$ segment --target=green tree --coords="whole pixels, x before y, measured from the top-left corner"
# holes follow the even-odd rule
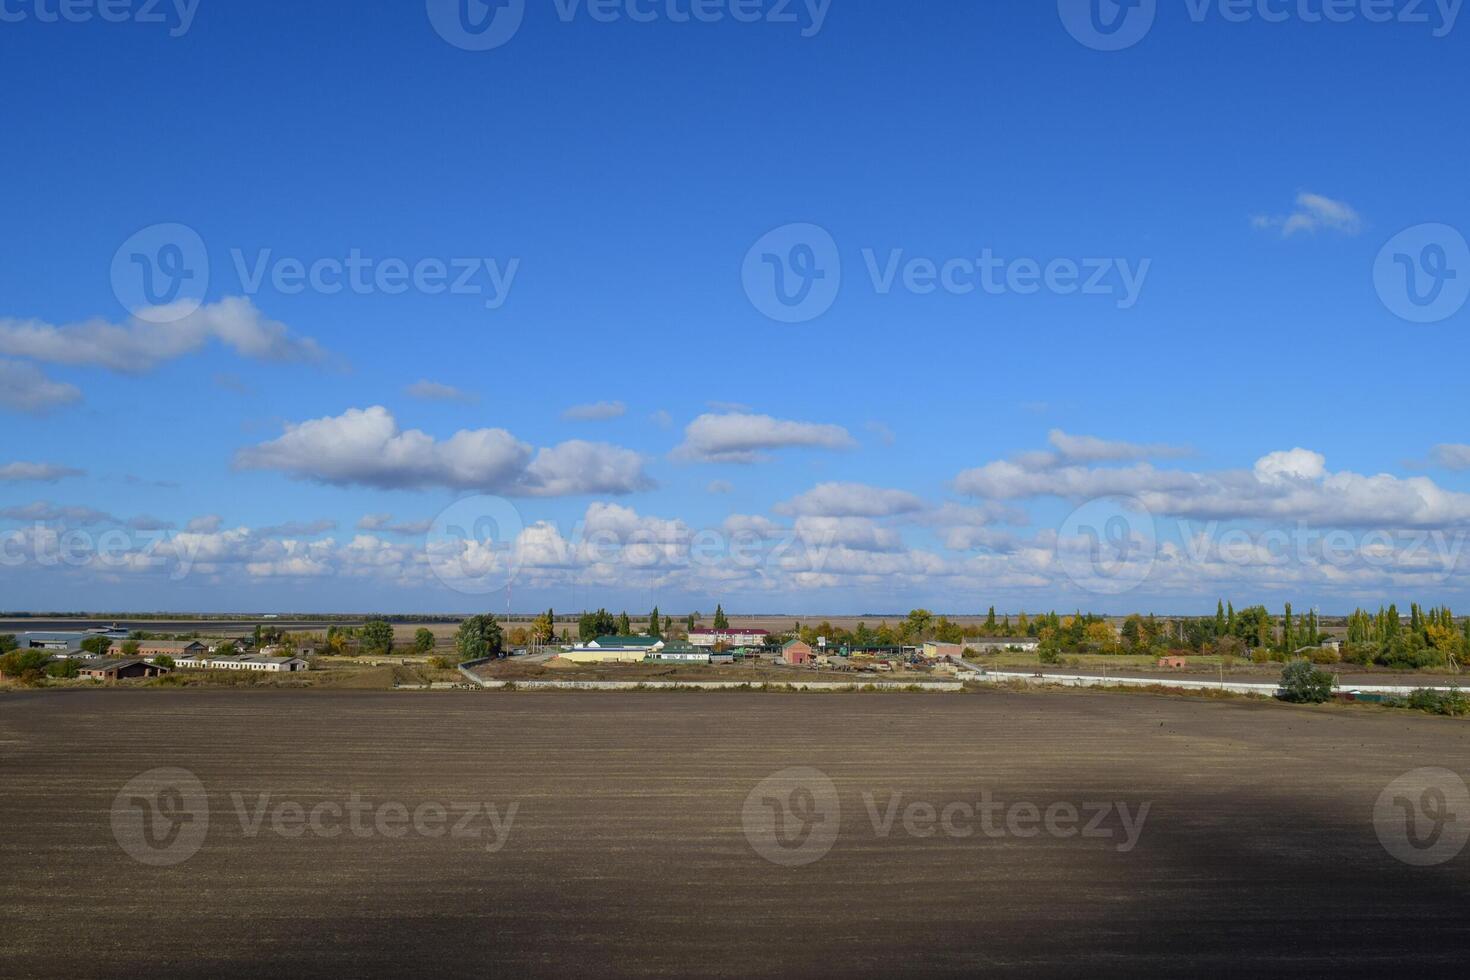
[[[122,643],[121,648],[121,652],[124,656],[133,657],[137,655],[142,645],[139,640],[130,638]]]
[[[622,636],[628,636],[632,635],[632,629],[631,620],[626,611],[619,615],[617,622],[617,635]]]
[[[1218,600],[1214,624],[1214,628],[1215,636],[1219,637],[1227,635],[1228,629],[1227,618],[1223,600]]]
[[[456,635],[456,649],[461,661],[477,660],[500,656],[503,650],[502,630],[494,615],[487,614],[483,616],[473,616],[462,622]]]
[[[17,649],[0,657],[0,674],[27,684],[32,684],[39,680],[48,666],[49,656],[42,650],[21,650]]]
[[[725,630],[729,629],[729,622],[723,610],[722,605],[718,604],[714,617],[713,629],[718,630]]]
[[[1282,672],[1280,699],[1295,703],[1323,703],[1331,698],[1333,679],[1332,675],[1316,669],[1309,660],[1294,660],[1288,664]]]
[[[373,619],[366,622],[361,629],[360,635],[363,651],[370,655],[387,655],[391,653],[393,648],[393,632],[391,624],[383,619]]]
[[[62,679],[73,679],[79,676],[80,670],[80,665],[78,661],[71,658],[58,661],[53,661],[46,666],[45,671],[49,677]]]
[[[12,634],[0,634],[0,655],[6,654],[18,649],[19,645],[16,636]]]
[[[649,616],[649,624],[648,635],[657,638],[662,638],[662,620],[658,606],[654,606]]]
[[[112,642],[110,637],[99,635],[91,635],[81,641],[80,647],[83,651],[98,657],[105,656],[111,648]]]
[[[1282,652],[1289,656],[1295,652],[1296,647],[1292,604],[1288,602],[1285,606],[1285,612],[1282,630]]]
[[[996,610],[992,604],[989,609],[984,626],[985,636],[995,636],[997,631]]]
[[[175,662],[173,658],[167,655],[159,655],[153,659],[154,665],[165,669],[172,670],[175,666]]]
[[[429,653],[435,647],[435,637],[432,631],[426,628],[420,628],[415,631],[414,649],[417,654],[422,655]]]

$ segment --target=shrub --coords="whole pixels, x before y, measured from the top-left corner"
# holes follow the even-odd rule
[[[1464,716],[1470,713],[1470,697],[1458,690],[1444,691],[1422,689],[1411,692],[1407,699],[1407,707],[1435,714],[1453,716]]]
[[[1333,679],[1330,674],[1317,670],[1308,660],[1297,660],[1288,664],[1282,673],[1280,698],[1295,703],[1323,703],[1331,698]]]
[[[1310,658],[1312,663],[1317,664],[1336,664],[1341,662],[1341,658],[1339,654],[1330,648],[1319,648],[1311,651]]]

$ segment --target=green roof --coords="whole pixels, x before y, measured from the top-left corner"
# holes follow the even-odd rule
[[[796,644],[800,643],[805,646],[811,646],[798,639],[793,639],[783,644],[782,649],[783,651]]]
[[[644,647],[651,647],[661,642],[658,637],[636,636],[629,637],[617,636],[599,636],[594,642],[600,647],[627,647],[631,648]]]

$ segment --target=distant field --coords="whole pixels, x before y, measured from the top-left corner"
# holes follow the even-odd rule
[[[532,695],[123,690],[0,694],[0,917],[0,976],[358,976],[377,975],[686,976],[1105,975],[1360,976],[1457,974],[1470,950],[1470,854],[1430,869],[1395,861],[1374,834],[1374,803],[1392,779],[1424,765],[1464,771],[1470,726],[1459,721],[1363,709],[1077,694],[758,696],[714,694]],[[280,834],[239,822],[263,799],[312,810],[356,795],[377,807],[485,802],[515,814],[495,852],[490,837]],[[1123,803],[1148,815],[1129,851],[1110,822],[1110,837],[913,834],[885,809],[981,801],[983,794],[1008,805]],[[110,820],[125,782],[154,767],[183,768],[200,780],[210,822],[195,854],[173,867],[138,864],[119,847]],[[836,834],[814,864],[784,867],[762,857],[745,815],[764,779],[791,766],[819,770],[836,791],[819,824]]]

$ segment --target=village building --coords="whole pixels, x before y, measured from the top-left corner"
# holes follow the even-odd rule
[[[83,665],[80,669],[80,677],[111,683],[120,680],[157,677],[169,672],[167,668],[152,664],[140,658],[103,660]]]
[[[1008,651],[1033,652],[1039,650],[1040,644],[1039,639],[1032,637],[984,637],[964,640],[964,646],[967,650],[983,653]]]
[[[770,634],[767,630],[751,629],[731,629],[711,630],[694,630],[689,633],[689,643],[697,647],[711,648],[717,646],[736,647],[761,646],[765,644]]]
[[[812,663],[814,659],[813,649],[810,645],[800,640],[792,640],[784,644],[781,651],[781,658],[786,664],[794,666],[804,666]]]

